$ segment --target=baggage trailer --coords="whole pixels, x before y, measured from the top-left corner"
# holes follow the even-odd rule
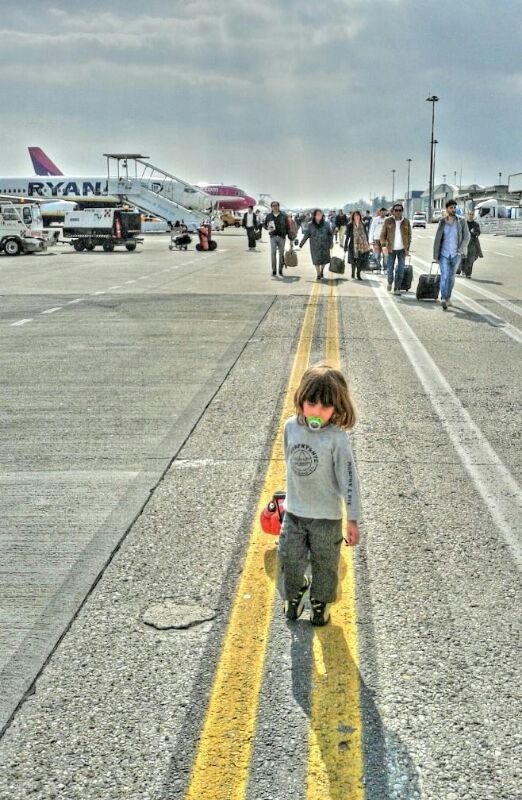
[[[129,251],[135,251],[138,243],[143,243],[143,238],[139,236],[141,232],[141,213],[118,208],[102,208],[94,209],[90,208],[82,210],[66,212],[64,218],[63,237],[68,240],[77,252],[94,250],[96,246],[101,246],[105,252],[112,252],[116,246],[123,246]]]
[[[24,202],[20,199],[0,199],[0,251],[10,256],[14,256],[22,254],[30,254],[45,251],[49,243],[44,234],[41,210],[39,204]]]

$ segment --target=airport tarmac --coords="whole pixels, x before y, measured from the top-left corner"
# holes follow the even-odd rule
[[[172,799],[323,800],[514,800],[520,789],[520,665],[515,642],[520,635],[521,389],[522,239],[482,236],[484,259],[475,263],[473,280],[457,279],[452,310],[416,300],[413,291],[398,298],[386,294],[384,276],[368,273],[360,283],[346,276],[316,282],[307,247],[299,254],[300,266],[272,279],[267,240],[250,254],[243,232],[226,231],[215,253],[170,252],[166,236],[148,236],[139,251],[75,253],[63,245],[42,255],[0,259],[0,362],[2,387],[0,461],[0,730],[0,800],[59,797],[68,800]],[[361,545],[352,553],[345,548],[341,568],[343,595],[327,628],[314,632],[306,617],[289,627],[281,616],[274,542],[257,528],[257,511],[283,478],[278,431],[291,406],[292,387],[305,365],[326,357],[347,372],[361,416],[354,437],[364,508]],[[169,598],[201,621],[188,628],[159,630],[143,622],[148,610]],[[433,229],[414,231],[413,262],[416,277],[431,261]]]

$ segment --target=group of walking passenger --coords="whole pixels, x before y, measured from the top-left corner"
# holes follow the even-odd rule
[[[297,243],[301,249],[309,240],[311,259],[319,281],[323,279],[325,270],[331,261],[334,241],[342,248],[350,265],[352,279],[362,280],[362,272],[369,267],[370,256],[374,261],[373,268],[387,273],[387,291],[398,295],[402,288],[407,259],[410,253],[412,234],[411,222],[405,217],[402,203],[395,202],[390,211],[382,206],[373,218],[368,210],[364,215],[357,209],[348,216],[342,209],[326,217],[321,209],[315,208],[309,217],[299,214],[294,217],[282,211],[278,202],[273,200],[270,211],[263,222],[251,206],[244,215],[243,222],[248,238],[249,250],[254,250],[263,227],[269,232],[272,276],[283,277],[285,265],[285,242],[290,241],[290,249]],[[445,214],[438,224],[434,241],[433,260],[439,263],[441,305],[445,311],[451,304],[451,297],[456,275],[471,277],[474,262],[483,256],[479,240],[480,228],[472,210],[467,213],[467,221],[456,214],[457,204],[453,199],[446,203]],[[300,228],[302,232],[301,240],[296,239]]]

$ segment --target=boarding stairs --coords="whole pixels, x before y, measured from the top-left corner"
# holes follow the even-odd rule
[[[163,218],[168,222],[184,221],[188,225],[196,225],[212,217],[212,199],[198,188],[147,161],[148,157],[134,154],[104,154],[107,159],[108,177],[107,191],[109,195],[117,196],[122,200],[130,203],[146,213]]]

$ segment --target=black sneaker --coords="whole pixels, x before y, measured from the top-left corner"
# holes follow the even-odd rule
[[[315,626],[325,626],[329,621],[330,617],[329,604],[318,601],[312,599],[310,602],[312,611],[311,618],[311,624]]]
[[[305,583],[293,599],[289,601],[287,599],[284,603],[284,611],[287,620],[294,621],[300,617],[304,608],[304,596],[309,587],[309,582],[305,575]]]

